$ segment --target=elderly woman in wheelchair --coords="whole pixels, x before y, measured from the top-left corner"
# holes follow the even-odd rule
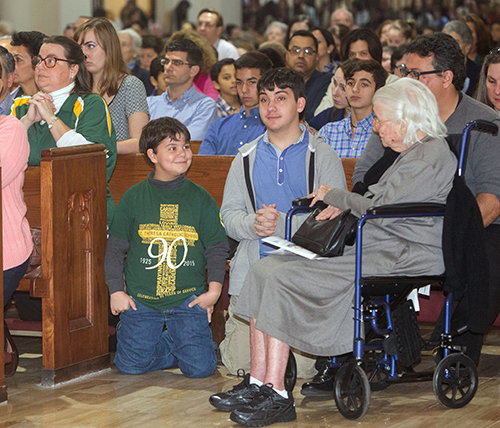
[[[315,355],[331,356],[352,352],[354,324],[352,307],[355,293],[355,274],[356,252],[354,247],[347,247],[342,257],[312,260],[297,256],[271,255],[255,263],[247,276],[236,310],[237,314],[250,320],[251,362],[250,376],[230,391],[213,395],[210,399],[211,405],[222,410],[232,410],[231,419],[243,426],[260,426],[296,420],[293,394],[285,388],[284,380],[290,346]],[[389,204],[427,202],[444,204],[452,187],[457,161],[445,139],[447,129],[440,119],[436,100],[430,91],[420,82],[409,79],[402,79],[381,89],[374,96],[374,130],[379,133],[383,145],[400,154],[375,185],[369,186],[364,196],[323,186],[309,196],[313,199],[311,205],[323,200],[328,206],[316,219],[332,218],[348,208],[358,217],[363,216],[369,207]],[[373,220],[365,225],[363,235],[363,275],[441,275],[444,271],[441,243],[442,217],[390,218]]]

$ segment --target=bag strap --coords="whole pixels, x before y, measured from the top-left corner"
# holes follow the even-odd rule
[[[246,185],[249,195],[250,201],[255,212],[256,210],[255,200],[254,196],[250,175],[249,156],[244,156],[243,158],[244,174]]]
[[[315,189],[314,188],[315,165],[315,152],[311,152],[309,166],[309,193],[313,193]]]

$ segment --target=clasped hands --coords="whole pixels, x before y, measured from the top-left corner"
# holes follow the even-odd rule
[[[36,122],[43,120],[49,124],[54,118],[54,114],[56,110],[53,100],[51,95],[40,91],[31,97],[31,99],[27,101],[30,106],[26,115],[26,119],[32,124]]]

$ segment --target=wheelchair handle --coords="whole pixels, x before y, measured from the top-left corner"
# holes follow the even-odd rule
[[[492,134],[493,136],[497,136],[498,134],[498,126],[494,123],[489,121],[478,119],[475,121],[476,125],[474,129],[479,131],[480,132],[484,132]]]
[[[470,131],[476,130],[480,132],[490,133],[494,136],[498,135],[498,127],[495,123],[484,120],[478,119],[468,123],[465,127],[462,136],[462,140],[460,149],[460,153],[458,165],[458,175],[462,177],[465,167],[465,156],[466,148],[468,144],[470,135]]]

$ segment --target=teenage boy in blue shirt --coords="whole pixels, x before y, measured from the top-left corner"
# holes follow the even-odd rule
[[[201,145],[198,153],[206,155],[236,155],[241,147],[264,133],[266,129],[259,115],[257,83],[261,75],[272,68],[272,62],[267,56],[259,52],[248,52],[235,61],[237,91],[242,105],[240,112],[224,118],[217,119],[211,124]]]

